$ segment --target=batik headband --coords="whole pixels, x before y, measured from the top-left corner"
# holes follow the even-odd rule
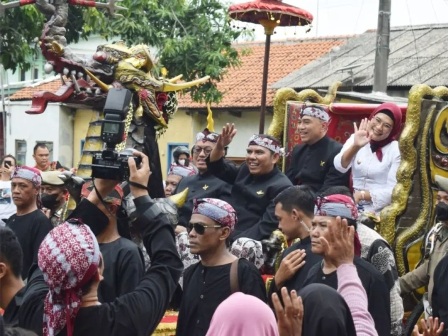
[[[41,174],[39,170],[31,167],[25,166],[21,166],[20,168],[16,168],[12,176],[12,178],[21,178],[30,181],[36,188],[40,187],[42,183],[42,179]]]
[[[82,288],[91,281],[98,269],[100,261],[100,250],[96,239],[89,227],[75,220],[71,220],[54,228],[45,238],[41,244],[38,253],[38,265],[42,271],[49,290],[44,302],[43,335],[47,336],[56,335],[67,326],[67,336],[73,335],[74,323],[80,307],[83,293]]]
[[[340,194],[336,194],[325,197],[319,197],[316,202],[315,211],[315,215],[322,216],[328,216],[335,217],[339,216],[347,219],[351,219],[356,221],[358,217],[358,211],[356,206],[352,198],[348,196]]]
[[[330,117],[327,111],[325,111],[322,107],[314,106],[304,106],[301,111],[300,113],[300,117],[307,116],[314,117],[323,121],[324,122],[328,122],[330,121]]]
[[[263,135],[254,134],[250,139],[249,142],[249,146],[252,145],[256,145],[264,147],[272,151],[273,152],[278,154],[282,156],[284,155],[284,148],[282,148],[280,142],[277,140],[272,139],[267,137]]]
[[[219,134],[214,132],[210,132],[206,127],[204,130],[204,131],[197,133],[196,138],[196,142],[200,141],[205,142],[207,141],[215,143],[217,142],[219,135]]]
[[[237,221],[236,211],[234,209],[230,204],[224,201],[218,199],[210,198],[205,198],[201,199],[195,199],[192,214],[200,214],[209,218],[217,222],[222,226],[229,227],[232,231]]]

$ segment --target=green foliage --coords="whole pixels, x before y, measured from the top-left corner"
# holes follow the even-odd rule
[[[185,81],[208,75],[213,79],[208,83],[191,90],[191,96],[195,101],[218,102],[222,99],[222,93],[217,90],[216,83],[222,79],[227,68],[239,66],[239,54],[230,44],[246,31],[232,31],[227,14],[227,7],[218,0],[125,0],[117,4],[127,7],[128,11],[120,11],[122,18],[112,18],[106,13],[93,8],[86,8],[70,6],[66,37],[68,42],[75,42],[92,34],[98,34],[107,39],[119,37],[131,45],[141,43],[149,45],[156,50],[155,56],[159,67],[163,66],[167,68],[170,77],[183,73]],[[18,9],[8,10],[4,17],[0,17],[1,54],[0,58],[5,68],[14,70],[18,67],[25,69],[29,68],[36,37],[41,33],[43,25],[43,17],[34,6],[28,6]]]

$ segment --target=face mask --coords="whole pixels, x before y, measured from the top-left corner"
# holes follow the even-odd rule
[[[435,212],[436,214],[436,220],[437,222],[442,221],[448,221],[448,204],[447,204],[443,202],[439,202],[436,206]]]
[[[42,194],[41,197],[41,201],[44,208],[53,209],[58,205],[58,200],[57,202],[58,195],[54,194]]]
[[[179,164],[185,166],[186,159],[185,161],[185,159],[181,159],[177,162],[179,162]]]

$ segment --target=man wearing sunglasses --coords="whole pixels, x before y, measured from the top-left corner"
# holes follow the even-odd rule
[[[283,190],[292,185],[288,178],[280,171],[276,165],[283,153],[280,142],[275,138],[268,135],[253,135],[250,139],[247,147],[246,162],[239,167],[229,164],[223,160],[222,155],[224,148],[230,144],[237,131],[233,124],[226,124],[207,160],[208,170],[215,176],[232,185],[231,202],[234,206],[240,220],[231,239],[241,238],[248,238],[258,241],[269,238],[272,232],[277,229],[278,223],[275,217],[275,209],[274,198]]]
[[[238,291],[255,296],[266,302],[266,296],[264,284],[260,274],[256,267],[245,259],[238,259],[228,251],[228,245],[229,237],[237,221],[236,212],[230,204],[218,199],[207,198],[195,200],[192,215],[188,227],[190,248],[191,252],[200,256],[201,261],[191,266],[184,271],[183,294],[178,319],[176,336],[199,336],[206,335],[212,317],[218,305],[234,292]],[[237,286],[232,286],[232,274],[234,274],[233,279]]]
[[[217,178],[208,172],[207,166],[205,161],[216,144],[219,134],[209,131],[207,128],[200,132],[196,136],[196,141],[192,151],[192,162],[198,170],[198,175],[184,177],[179,183],[173,194],[181,192],[187,188],[189,189],[187,199],[185,203],[179,210],[179,225],[176,231],[178,233],[182,226],[186,228],[190,219],[193,207],[193,199],[206,198],[216,198],[228,201],[230,200],[231,185]],[[222,151],[220,156],[224,156],[224,151]]]

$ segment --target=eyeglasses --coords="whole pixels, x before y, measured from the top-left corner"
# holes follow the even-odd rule
[[[202,235],[205,233],[205,229],[210,228],[222,228],[222,226],[218,225],[208,225],[201,223],[189,223],[188,227],[187,228],[187,232],[189,233],[194,229],[197,234]]]
[[[200,154],[203,150],[205,154],[205,155],[209,155],[211,153],[212,149],[211,147],[202,147],[194,146],[193,152],[196,154]]]

